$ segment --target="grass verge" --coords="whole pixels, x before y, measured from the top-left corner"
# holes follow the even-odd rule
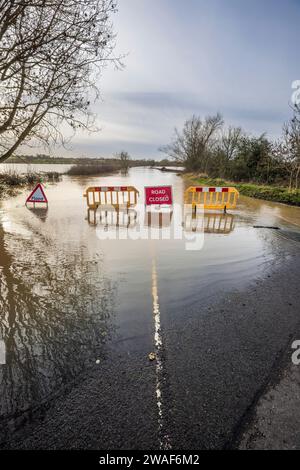
[[[231,182],[218,178],[215,179],[207,177],[198,177],[194,175],[190,174],[186,174],[186,178],[188,178],[192,183],[196,185],[211,186],[231,186],[236,188],[239,190],[240,194],[251,197],[270,201],[283,203],[296,206],[300,206],[300,190],[295,190],[289,191],[287,187],[270,186],[262,185],[251,183],[239,183]]]

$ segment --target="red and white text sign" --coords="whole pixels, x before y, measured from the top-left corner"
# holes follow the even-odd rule
[[[153,187],[145,187],[145,204],[148,205],[171,205],[173,204],[172,195],[172,186],[157,186]]]
[[[34,189],[29,196],[26,201],[27,204],[29,202],[34,203],[48,203],[48,201],[44,191],[42,185],[39,183]]]

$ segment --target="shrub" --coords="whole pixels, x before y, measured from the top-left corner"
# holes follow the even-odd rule
[[[120,169],[120,164],[116,162],[117,163],[112,163],[100,162],[102,163],[88,164],[81,164],[75,165],[70,168],[67,173],[67,175],[74,176],[96,175],[100,175],[106,173],[111,173]]]

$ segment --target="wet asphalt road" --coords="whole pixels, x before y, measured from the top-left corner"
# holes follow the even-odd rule
[[[158,412],[155,388],[156,384],[156,363],[148,361],[148,353],[153,350],[153,325],[147,324],[142,340],[111,341],[100,361],[63,389],[44,406],[30,412],[30,418],[1,447],[8,449],[157,449],[162,446],[162,435],[167,435],[172,449],[218,449],[235,447],[241,430],[270,377],[275,381],[280,371],[282,357],[287,356],[292,340],[300,338],[299,242],[287,236],[279,240],[277,256],[265,267],[264,272],[251,279],[246,287],[214,296],[212,288],[208,293],[198,292],[192,303],[173,305],[171,310],[164,301],[164,292],[159,293],[163,347],[161,351],[162,368],[162,432],[158,427]]]

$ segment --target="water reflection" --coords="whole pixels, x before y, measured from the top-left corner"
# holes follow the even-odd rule
[[[128,207],[124,209],[112,207],[108,207],[95,209],[87,209],[87,220],[90,225],[97,225],[101,226],[106,230],[117,228],[128,228],[126,229],[134,228],[140,223],[139,216],[139,212],[133,208]],[[173,214],[173,210],[168,209],[167,211],[149,210],[142,211],[144,212],[144,226],[156,228],[163,228],[168,227],[171,225]]]
[[[120,170],[120,174],[125,177],[126,176],[128,176],[129,172],[129,167],[125,167],[127,168],[123,168]]]
[[[191,232],[204,231],[204,233],[221,234],[227,234],[231,233],[234,229],[234,214],[215,213],[211,213],[207,212],[203,214],[191,213],[185,214],[184,227],[185,231]]]
[[[104,354],[103,346],[112,330],[114,287],[103,273],[101,256],[88,256],[84,247],[79,247],[74,253],[65,251],[43,238],[26,239],[21,236],[6,234],[0,224],[0,338],[4,341],[6,350],[6,364],[0,366],[0,441],[21,422],[28,411],[48,400],[51,396],[75,378],[98,358]]]
[[[144,221],[144,225],[148,227],[157,228],[163,228],[170,227],[172,220],[173,214],[173,210],[169,209],[165,210],[146,210],[145,212]]]
[[[121,228],[127,228],[125,229],[135,228],[140,226],[140,218],[144,217],[144,226],[151,228],[166,228],[171,226],[173,217],[173,210],[169,208],[165,210],[160,208],[160,209],[147,208],[141,212],[144,214],[140,216],[140,212],[132,208],[120,209],[111,206],[111,208],[105,207],[106,208],[90,209],[87,210],[87,219],[89,224],[102,226],[105,231]],[[222,234],[230,234],[234,229],[234,215],[230,214],[207,212],[203,213],[196,213],[193,211],[185,211],[184,216],[183,227],[185,232],[200,232]],[[180,220],[176,221],[180,224]]]
[[[113,207],[109,208],[101,209],[87,209],[87,220],[90,225],[98,225],[103,226],[106,231],[110,228],[120,228],[118,227],[127,228],[134,227],[137,222],[137,211],[132,208],[120,209],[116,209]]]
[[[26,209],[30,211],[33,214],[39,219],[43,222],[45,222],[47,217],[48,211],[48,207],[44,207],[36,208],[26,206]]]

